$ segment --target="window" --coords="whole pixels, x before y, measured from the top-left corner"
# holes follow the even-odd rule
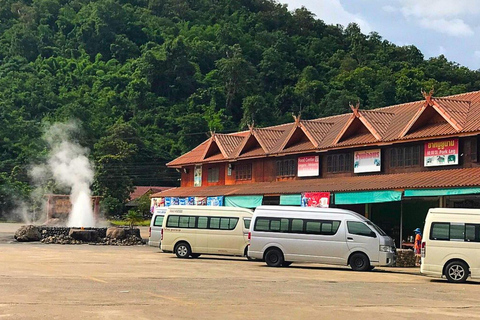
[[[197,228],[202,229],[207,229],[208,225],[208,217],[198,217],[197,222]]]
[[[234,230],[238,222],[239,218],[223,217],[209,217],[201,216],[203,217],[189,216],[180,216],[172,215],[168,217],[167,223],[167,227],[189,228],[204,229]],[[250,219],[248,223],[250,223]]]
[[[348,232],[351,234],[365,236],[372,237],[376,237],[376,234],[365,224],[361,222],[349,221],[347,223]]]
[[[210,218],[210,223],[209,228],[212,229],[220,229],[220,218],[215,217],[211,217],[213,218]]]
[[[327,172],[331,173],[350,172],[352,169],[352,157],[350,153],[340,153],[342,154],[337,154],[327,155]]]
[[[247,230],[248,229],[250,228],[251,220],[252,219],[244,219],[244,226]]]
[[[179,216],[169,216],[167,221],[167,225],[165,226],[170,227],[178,227],[179,225]]]
[[[432,223],[432,227],[430,237],[431,240],[449,240],[450,238],[450,232],[449,234],[450,224],[448,223]]]
[[[291,176],[295,176],[296,174],[296,160],[294,159],[284,159],[280,160],[276,160],[276,176],[284,177]]]
[[[164,216],[163,215],[159,216],[161,215],[157,216],[156,215],[154,222],[154,226],[162,226],[164,218]]]
[[[480,242],[480,224],[474,224],[452,223],[444,223],[434,222],[431,227],[430,240],[436,240],[451,241],[449,240],[457,241],[476,242]]]
[[[465,227],[465,241],[474,242],[480,242],[480,224],[466,224]]]
[[[208,168],[207,173],[207,181],[210,182],[218,182],[219,180],[219,168],[217,167],[210,167],[212,168]]]
[[[252,176],[252,164],[250,163],[248,164],[236,165],[235,168],[236,180],[251,180]]]
[[[254,230],[257,231],[276,232],[287,233],[312,234],[323,235],[335,235],[340,225],[340,221],[339,221],[308,219],[275,218],[266,217],[258,217],[256,220]]]
[[[185,216],[180,216],[179,218],[179,222],[178,226],[182,228],[195,228],[195,222],[196,218],[195,217]]]
[[[390,148],[390,167],[407,167],[418,166],[420,163],[420,152],[421,148],[418,144],[414,146],[400,147]]]

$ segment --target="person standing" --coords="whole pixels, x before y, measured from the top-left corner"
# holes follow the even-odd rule
[[[415,266],[420,266],[421,256],[421,248],[422,238],[421,229],[419,228],[417,228],[414,230],[415,234],[414,246],[415,260]]]

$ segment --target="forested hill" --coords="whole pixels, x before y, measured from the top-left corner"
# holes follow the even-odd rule
[[[440,96],[480,89],[480,73],[446,60],[443,56],[426,60],[415,46],[396,46],[376,33],[364,35],[355,23],[346,27],[327,25],[305,9],[289,12],[285,6],[269,0],[0,0],[0,172],[3,186],[26,180],[24,166],[44,153],[45,147],[40,139],[42,127],[47,123],[75,118],[81,121],[84,133],[80,141],[90,148],[98,169],[106,172],[106,180],[96,182],[97,194],[107,183],[120,182],[148,185],[176,184],[178,176],[170,172],[162,173],[160,164],[175,158],[205,140],[209,131],[224,132],[236,131],[253,122],[260,127],[292,121],[291,114],[301,112],[304,119],[348,112],[348,101],[360,101],[362,108],[375,108],[420,99],[420,90],[435,88],[435,95]]]

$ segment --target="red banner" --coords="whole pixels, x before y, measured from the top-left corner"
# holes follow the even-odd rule
[[[305,192],[307,193],[302,193],[302,199],[301,203],[302,207],[317,207],[328,208],[330,203],[330,192]]]

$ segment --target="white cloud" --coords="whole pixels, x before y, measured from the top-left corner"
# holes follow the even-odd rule
[[[383,11],[390,13],[395,12],[399,11],[398,10],[398,9],[392,6],[388,5],[386,6],[384,6],[382,7]]]
[[[459,37],[473,36],[475,33],[472,27],[465,22],[465,18],[470,15],[480,12],[480,7],[470,0],[457,0],[453,1],[449,0],[398,0],[400,4],[402,13],[407,19],[412,17],[412,21],[418,21],[421,27],[452,36]]]
[[[280,2],[288,4],[290,10],[302,7],[303,6],[316,15],[316,17],[328,24],[340,24],[346,27],[350,23],[354,22],[359,25],[363,33],[367,34],[371,32],[372,28],[369,24],[361,15],[348,12],[342,5],[339,0],[304,0],[300,1],[296,0],[280,0]]]
[[[457,37],[461,37],[470,36],[474,35],[474,32],[471,27],[464,23],[462,20],[458,19],[447,20],[445,19],[421,19],[419,22],[422,27],[433,30],[442,33]]]
[[[443,17],[454,17],[465,14],[474,14],[480,12],[480,7],[478,7],[476,1],[468,0],[454,0],[456,1],[448,0],[399,0],[401,6],[401,10],[405,16],[426,17],[440,18]]]

